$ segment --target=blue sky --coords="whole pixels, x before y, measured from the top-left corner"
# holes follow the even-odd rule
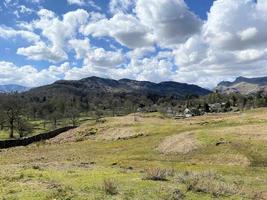
[[[223,80],[232,80],[238,76],[254,77],[267,75],[266,61],[267,51],[266,47],[267,35],[266,21],[267,5],[266,0],[238,0],[234,1],[230,0],[156,0],[56,0],[2,0],[0,6],[0,84],[20,84],[32,87],[51,83],[59,79],[79,79],[89,76],[98,76],[117,79],[126,78],[158,82],[170,80],[198,84],[204,87],[211,88]]]

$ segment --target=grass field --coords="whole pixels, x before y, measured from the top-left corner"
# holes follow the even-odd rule
[[[107,118],[98,123],[92,121],[86,122],[76,129],[62,134],[54,139],[25,147],[21,147],[4,150],[0,150],[0,200],[22,200],[50,200],[54,199],[75,200],[125,200],[129,199],[140,200],[213,199],[267,199],[267,109],[258,109],[239,113],[215,114],[181,120],[177,120],[165,118],[158,113],[131,115],[123,117]]]

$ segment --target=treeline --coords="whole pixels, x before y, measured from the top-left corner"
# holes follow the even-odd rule
[[[124,115],[135,112],[157,112],[166,113],[170,112],[175,113],[183,112],[185,108],[190,108],[195,110],[198,112],[212,112],[211,105],[214,104],[223,104],[223,110],[218,110],[218,112],[225,112],[230,111],[233,107],[242,110],[267,106],[267,97],[262,93],[257,93],[256,95],[246,96],[238,94],[233,94],[227,95],[216,92],[208,95],[200,97],[196,95],[189,95],[182,99],[176,96],[162,96],[149,94],[117,93],[97,93],[92,92],[85,95],[78,95],[67,93],[52,95],[48,93],[45,95],[30,95],[26,93],[18,94],[0,94],[0,130],[5,128],[9,130],[9,136],[10,138],[14,137],[14,132],[18,133],[21,138],[32,132],[33,128],[30,122],[34,120],[41,120],[45,129],[46,124],[50,123],[53,128],[57,128],[60,120],[64,119],[69,121],[70,125],[74,126],[77,125],[78,120],[81,115],[99,120],[101,117],[108,116],[113,116]]]
[[[27,97],[20,94],[14,93],[16,94],[0,94],[0,130],[8,129],[9,138],[14,138],[14,134],[18,133],[19,137],[24,137],[33,132],[34,127],[31,121],[40,120],[43,125],[43,129],[46,129],[47,122],[48,123],[52,124],[52,129],[56,129],[58,126],[59,120],[64,119],[68,119],[72,126],[76,126],[77,120],[79,116],[81,111],[75,99],[52,99],[48,101],[44,101],[43,103],[32,101]]]
[[[162,100],[159,96],[147,95],[139,96],[141,95],[123,93],[119,94],[105,93],[93,93],[93,92],[87,95],[78,95],[67,93],[59,93],[55,95],[48,93],[44,95],[31,95],[27,93],[4,94],[0,94],[0,130],[8,129],[9,135],[10,138],[14,138],[14,133],[18,133],[21,138],[32,132],[34,127],[33,128],[32,121],[40,120],[45,130],[47,123],[51,124],[53,129],[58,128],[60,121],[64,120],[69,122],[71,126],[76,126],[80,117],[83,116],[92,118],[97,121],[104,116],[113,116],[124,115],[135,112],[138,107],[147,108],[152,107],[157,102]]]

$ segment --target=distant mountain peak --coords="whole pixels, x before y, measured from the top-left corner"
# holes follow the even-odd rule
[[[27,91],[31,88],[15,84],[8,84],[6,85],[0,85],[0,93],[5,93],[20,92],[18,93]]]
[[[245,95],[255,94],[256,93],[261,91],[267,94],[267,77],[248,78],[240,76],[241,77],[237,77],[235,81],[232,82],[228,81],[224,81],[219,83],[215,89],[216,90],[222,93],[239,93]]]

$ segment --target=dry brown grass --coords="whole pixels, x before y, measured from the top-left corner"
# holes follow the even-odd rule
[[[223,181],[222,177],[213,172],[209,171],[206,171],[202,172],[186,172],[182,174],[181,174],[177,177],[177,181],[181,183],[186,185],[188,191],[191,191],[199,193],[205,193],[210,194],[217,198],[221,196],[231,196],[240,193],[242,189],[242,187],[243,186],[230,183]]]
[[[147,123],[148,120],[152,120],[149,118],[144,118],[140,115],[135,116],[133,115],[129,115],[127,116],[110,118],[106,118],[104,122],[95,124],[91,122],[86,123],[75,129],[66,132],[61,134],[54,138],[47,141],[47,143],[54,144],[54,143],[59,144],[73,142],[81,141],[89,139],[104,140],[112,140],[129,139],[137,137],[147,135],[143,132],[138,132],[132,127],[137,123]],[[157,119],[160,120],[162,119]]]
[[[253,194],[251,198],[253,200],[267,200],[267,192],[257,192]]]
[[[118,128],[111,128],[101,131],[101,133],[95,138],[102,140],[113,140],[128,139],[135,138],[140,136],[144,136],[145,135],[144,133],[135,131],[133,128],[129,127],[122,127]]]
[[[103,190],[104,190],[106,194],[111,195],[117,195],[119,192],[118,185],[116,181],[112,179],[105,179],[103,182]]]
[[[143,180],[147,180],[160,181],[165,181],[167,180],[167,176],[168,172],[166,169],[154,168],[148,168],[150,169],[146,169],[143,177]]]
[[[179,153],[186,154],[194,150],[198,149],[201,145],[197,139],[195,138],[194,134],[190,132],[185,132],[187,133],[183,133],[176,135],[168,137],[162,142],[160,144],[157,149],[162,153],[167,154],[172,154]]]
[[[52,144],[60,144],[74,142],[80,141],[88,139],[93,139],[96,133],[96,129],[95,129],[91,126],[87,124],[84,124],[79,127],[75,129],[70,130],[55,137],[47,141],[47,143]]]

